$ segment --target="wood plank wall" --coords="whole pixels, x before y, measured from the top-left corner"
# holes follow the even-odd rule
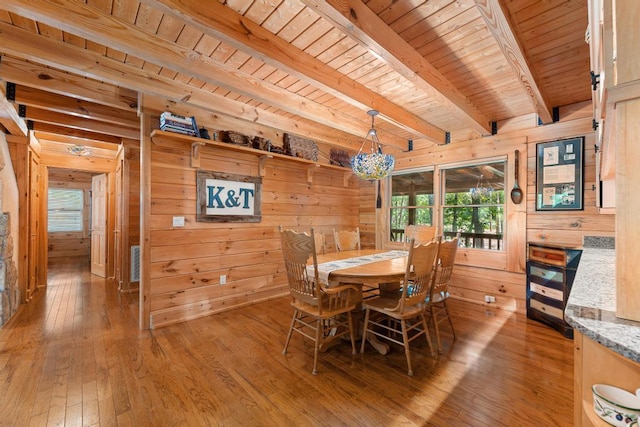
[[[277,226],[306,230],[312,227],[330,234],[332,227],[350,229],[359,226],[359,183],[352,177],[344,187],[344,171],[327,168],[314,168],[312,183],[307,182],[308,165],[290,160],[268,159],[262,183],[262,218],[260,223],[218,223],[196,222],[196,169],[190,167],[190,145],[183,142],[152,144],[151,160],[150,279],[149,288],[151,328],[202,316],[288,294]],[[254,154],[239,153],[205,145],[200,152],[201,170],[252,176],[259,176],[259,158]],[[173,216],[185,217],[185,227],[172,227]],[[226,275],[226,285],[220,285],[220,275]]]
[[[363,246],[375,247],[377,218],[381,212],[375,208],[376,185],[352,177],[344,188],[344,173],[322,167],[314,173],[312,185],[307,183],[307,166],[292,161],[273,159],[267,160],[263,186],[262,222],[258,223],[204,223],[195,221],[196,203],[195,169],[190,167],[190,146],[184,142],[153,144],[151,174],[151,216],[150,315],[152,328],[206,315],[281,295],[287,292],[277,233],[277,225],[307,229],[313,225],[330,235],[331,229],[360,227]],[[484,305],[484,295],[495,295],[497,308],[524,313],[526,284],[526,243],[530,241],[581,247],[583,235],[614,235],[614,215],[600,214],[595,204],[595,156],[590,103],[583,104],[560,108],[560,122],[543,126],[535,126],[535,117],[500,123],[498,135],[470,141],[454,141],[451,145],[418,149],[410,154],[398,155],[397,168],[402,169],[505,154],[511,156],[516,148],[527,153],[526,174],[521,174],[521,183],[526,190],[526,202],[506,214],[517,219],[515,249],[494,256],[483,254],[465,254],[456,267],[452,294],[457,298]],[[536,143],[585,135],[585,190],[583,211],[536,212],[534,203]],[[202,170],[258,176],[258,156],[209,147],[201,149],[201,166]],[[172,216],[185,216],[185,228],[173,228]],[[512,186],[513,165],[509,168],[508,189]],[[220,275],[227,275],[227,285],[219,285]],[[484,260],[491,268],[482,267]]]
[[[592,188],[596,183],[595,158],[595,135],[592,128],[592,108],[590,102],[560,108],[560,121],[556,123],[535,127],[535,116],[526,120],[498,123],[498,135],[470,141],[454,141],[450,145],[417,149],[411,153],[397,156],[396,166],[397,170],[483,158],[513,151],[517,148],[527,153],[526,186],[521,172],[520,184],[526,192],[526,227],[522,227],[523,236],[515,236],[516,241],[507,252],[507,259],[515,249],[518,259],[511,263],[484,268],[471,260],[466,253],[458,254],[451,293],[456,298],[483,304],[485,295],[496,296],[496,302],[490,304],[506,310],[524,313],[526,309],[526,242],[532,242],[581,247],[584,235],[615,236],[615,215],[601,214],[596,206],[596,194]],[[536,212],[535,207],[536,143],[568,138],[575,136],[585,136],[584,201],[584,211]],[[375,215],[370,214],[375,202],[375,191],[371,192],[365,183],[361,186],[360,229],[371,230],[375,229]],[[513,166],[509,165],[508,189],[513,178]],[[509,204],[507,216],[511,217],[514,205]],[[491,258],[499,258],[498,254],[486,258],[487,264],[492,263]]]
[[[120,289],[123,292],[129,292],[136,291],[139,287],[139,281],[131,281],[131,247],[136,246],[140,244],[140,148],[138,144],[125,142],[124,147],[124,160],[123,187],[126,194],[121,195],[125,213],[121,223],[123,228],[122,233],[124,239],[121,256],[122,270]]]
[[[48,233],[48,259],[52,259],[66,257],[90,257],[90,220],[89,216],[90,208],[90,197],[92,173],[83,171],[49,168],[49,188],[79,189],[84,191],[84,217],[83,232]]]

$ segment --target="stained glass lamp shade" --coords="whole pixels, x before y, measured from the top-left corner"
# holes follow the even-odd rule
[[[357,154],[351,158],[351,166],[354,173],[363,180],[378,180],[384,178],[393,170],[395,163],[395,158],[391,155],[382,153],[382,146],[379,141],[374,125],[374,117],[380,113],[375,110],[371,110],[366,113],[372,117],[372,123],[371,128],[368,132]],[[370,139],[370,143],[369,152],[365,151],[365,146]]]

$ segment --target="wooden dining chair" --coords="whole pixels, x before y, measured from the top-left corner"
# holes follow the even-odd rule
[[[448,289],[450,283],[460,237],[456,237],[451,240],[441,242],[439,249],[435,272],[433,276],[433,281],[427,301],[427,311],[435,331],[438,351],[442,353],[439,324],[444,321],[448,321],[452,331],[453,339],[456,337],[453,324],[446,302],[450,295]]]
[[[356,306],[357,287],[350,285],[334,286],[328,287],[320,282],[318,275],[317,259],[313,228],[310,234],[289,230],[285,230],[279,226],[282,248],[291,298],[291,306],[295,309],[283,351],[286,355],[289,343],[294,331],[314,341],[314,357],[312,374],[317,374],[317,365],[319,349],[330,341],[342,336],[349,334],[351,341],[352,353],[356,353],[354,332],[351,312]],[[310,259],[312,259],[313,274],[309,275],[307,268]]]
[[[359,227],[354,231],[343,230],[337,231],[333,228],[333,233],[336,250],[338,252],[349,250],[357,250],[361,249],[360,242],[360,238]]]
[[[317,253],[318,254],[324,254],[327,252],[326,249],[325,236],[323,231],[315,231],[314,234],[314,240]]]
[[[435,238],[436,231],[436,227],[427,225],[407,225],[404,232],[404,236],[405,246],[412,239],[414,239],[414,244],[421,244],[429,242]]]
[[[364,352],[366,334],[372,334],[380,338],[403,346],[408,366],[408,375],[413,376],[409,343],[424,334],[433,357],[435,355],[425,314],[425,304],[432,281],[433,269],[438,250],[439,243],[434,241],[421,245],[414,246],[412,240],[410,243],[404,282],[401,293],[393,295],[386,295],[363,300],[362,305],[366,311],[363,329],[363,338],[360,351]]]

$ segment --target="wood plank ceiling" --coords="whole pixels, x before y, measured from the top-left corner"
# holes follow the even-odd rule
[[[168,100],[282,130],[352,150],[357,149],[371,122],[365,111],[374,108],[382,113],[375,123],[385,144],[405,149],[409,139],[419,146],[466,139],[491,134],[491,123],[522,117],[539,117],[544,124],[553,121],[552,108],[590,100],[589,51],[584,36],[587,25],[587,0],[325,0],[234,0],[205,2],[201,0],[3,0],[0,7],[0,79],[10,92],[0,105],[0,122],[11,134],[24,132],[16,124],[14,107],[32,126],[40,138],[60,142],[97,141],[116,144],[125,139],[137,140],[138,124],[136,113],[138,92],[159,105]]]

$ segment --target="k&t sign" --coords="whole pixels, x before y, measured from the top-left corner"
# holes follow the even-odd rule
[[[197,175],[198,209],[196,221],[215,222],[260,222],[261,218],[260,208],[261,194],[261,179],[256,177],[209,172],[198,170]]]

